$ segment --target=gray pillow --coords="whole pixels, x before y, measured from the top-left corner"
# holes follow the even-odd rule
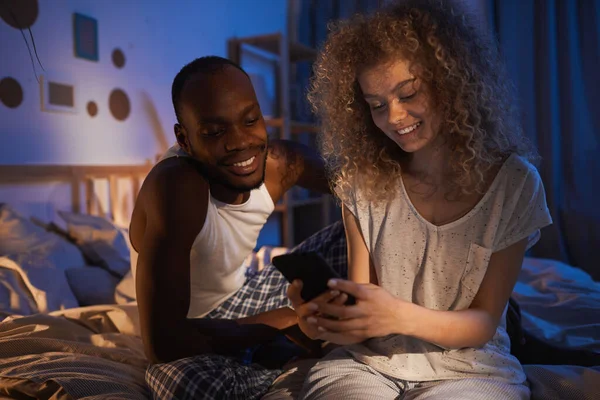
[[[117,277],[121,278],[126,275],[130,268],[130,253],[124,231],[106,219],[101,217],[82,214],[77,214],[61,211],[57,212],[66,223],[69,235],[73,238],[75,242],[92,265],[102,267]]]
[[[120,279],[114,276],[106,270],[99,267],[89,266],[82,268],[74,268],[66,270],[65,273],[70,287],[81,306],[86,306],[102,304],[114,304],[114,291]]]

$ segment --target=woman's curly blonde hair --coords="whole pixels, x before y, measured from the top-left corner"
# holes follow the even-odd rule
[[[410,0],[397,3],[368,16],[360,15],[330,25],[330,33],[319,53],[309,91],[308,98],[322,125],[322,133],[318,141],[338,195],[343,202],[359,186],[363,198],[374,201],[388,198],[397,192],[401,161],[407,154],[375,126],[357,81],[358,74],[365,68],[400,59],[408,61],[412,72],[424,83],[434,108],[441,121],[440,132],[446,135],[452,150],[450,163],[451,179],[450,186],[460,193],[484,192],[488,172],[513,152],[532,160],[536,156],[522,136],[522,131],[514,105],[515,97],[505,73],[495,44],[454,8],[457,4],[439,0]]]

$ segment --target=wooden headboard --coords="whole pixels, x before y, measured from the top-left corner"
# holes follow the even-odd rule
[[[94,182],[98,180],[108,180],[109,209],[110,215],[115,217],[119,196],[119,189],[118,180],[125,178],[131,182],[131,192],[134,203],[140,188],[141,184],[153,165],[149,162],[141,165],[95,166],[81,165],[0,165],[0,185],[23,184],[38,184],[58,182],[69,184],[71,189],[71,211],[75,213],[86,213],[92,215],[98,215],[94,186]],[[84,191],[84,207],[82,207],[82,186]]]

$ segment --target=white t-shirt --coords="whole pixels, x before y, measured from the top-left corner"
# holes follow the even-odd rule
[[[491,254],[529,237],[528,249],[538,241],[541,228],[552,223],[547,207],[543,185],[535,167],[514,153],[504,163],[487,192],[472,210],[456,221],[440,226],[433,225],[422,217],[413,206],[400,179],[400,194],[388,202],[373,203],[361,200],[360,193],[354,193],[354,201],[346,205],[357,218],[376,270],[379,285],[397,297],[433,310],[458,310],[467,309],[476,295],[487,269]],[[494,377],[517,384],[526,380],[519,361],[510,354],[510,342],[506,332],[505,309],[501,322],[492,340],[479,349],[448,350],[409,336],[397,335],[373,339],[347,348],[355,358],[371,366],[382,373],[405,380],[420,381],[473,377]]]

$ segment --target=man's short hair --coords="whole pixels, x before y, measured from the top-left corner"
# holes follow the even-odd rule
[[[178,122],[180,122],[179,113],[179,109],[181,94],[186,82],[193,76],[199,73],[210,75],[223,70],[228,67],[234,67],[241,71],[247,76],[249,75],[237,63],[225,58],[217,56],[205,56],[196,59],[184,66],[178,73],[174,79],[172,86],[172,100],[174,109]]]

